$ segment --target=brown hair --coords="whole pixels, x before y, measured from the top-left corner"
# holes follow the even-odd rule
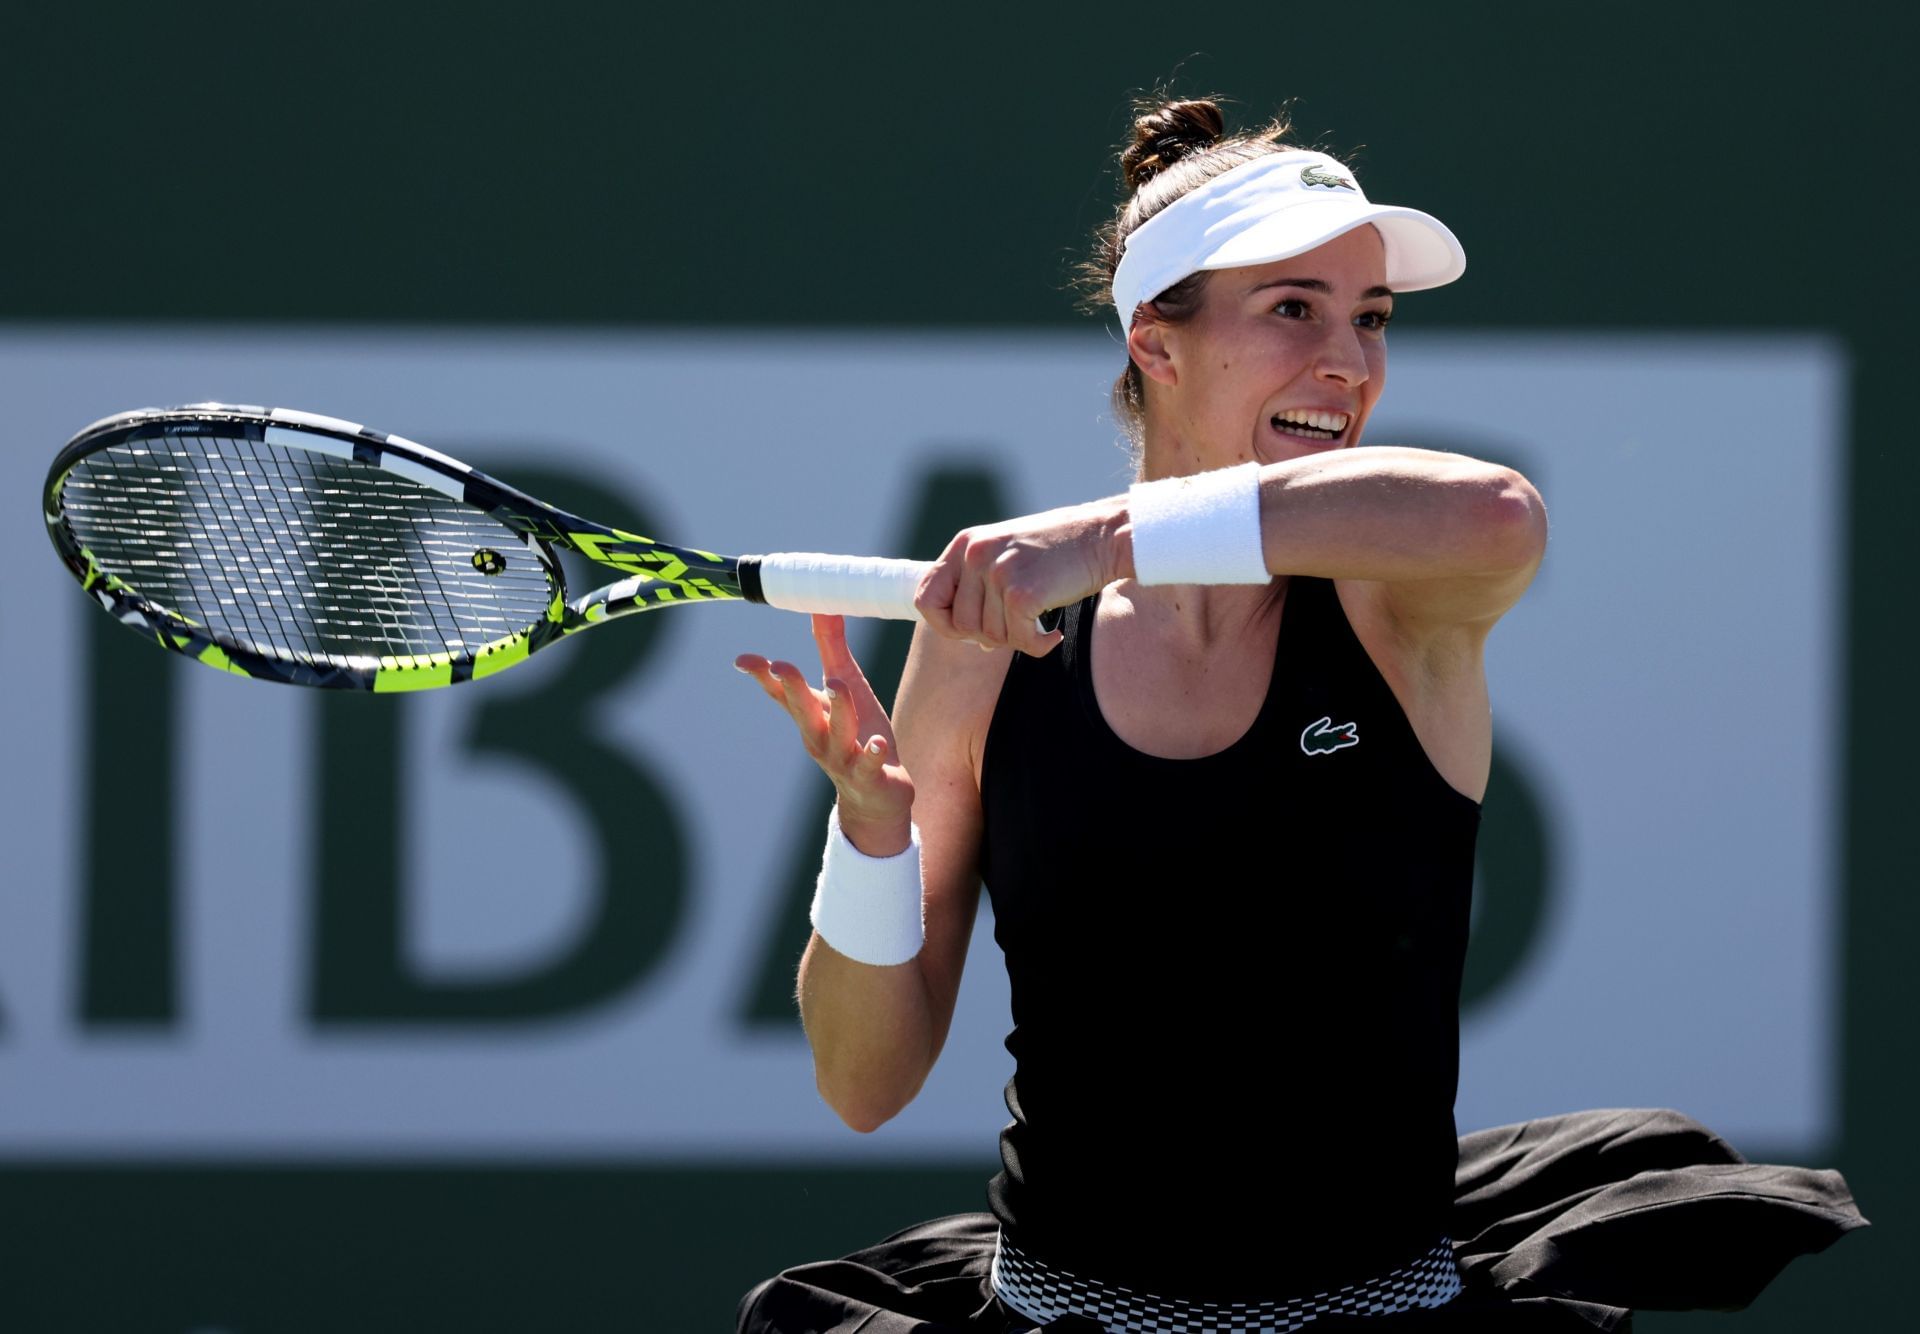
[[[1163,91],[1134,99],[1131,140],[1119,152],[1122,181],[1128,196],[1119,206],[1113,219],[1097,231],[1092,255],[1075,266],[1073,286],[1080,291],[1079,308],[1102,317],[1112,309],[1112,283],[1126,238],[1155,214],[1206,181],[1256,158],[1298,147],[1285,141],[1293,129],[1284,112],[1259,129],[1225,138],[1219,95],[1170,101]],[[1144,378],[1130,356],[1125,370],[1112,386],[1111,404],[1114,417],[1127,432],[1137,466],[1142,451],[1145,401]],[[1209,272],[1200,270],[1151,298],[1160,321],[1178,324],[1194,317],[1203,299]]]

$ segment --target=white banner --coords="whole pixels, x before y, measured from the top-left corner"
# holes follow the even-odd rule
[[[988,1157],[1005,1120],[1007,988],[984,899],[950,1042],[919,1100],[871,1137],[849,1132],[816,1095],[803,1038],[741,1021],[805,802],[823,785],[780,713],[729,662],[742,650],[813,662],[804,619],[736,605],[661,612],[657,651],[587,710],[587,731],[664,783],[685,852],[684,910],[661,964],[602,1002],[536,1021],[389,1025],[316,1019],[316,855],[318,791],[315,695],[182,665],[174,754],[140,760],[177,812],[178,1017],[142,1027],[90,1022],[82,1002],[81,846],[96,822],[133,847],[150,834],[151,809],[90,809],[85,618],[102,616],[56,562],[38,511],[46,464],[73,431],[115,410],[209,399],[305,408],[407,436],[513,478],[512,464],[569,470],[642,504],[661,539],[721,551],[828,550],[891,555],[927,466],[957,459],[991,470],[1018,511],[1119,491],[1128,476],[1104,403],[1122,354],[1101,333],[863,334],[834,330],[754,334],[16,328],[0,335],[0,390],[10,411],[0,461],[6,496],[0,685],[5,890],[0,895],[0,1156],[686,1158]],[[1836,1132],[1839,703],[1845,364],[1832,344],[1788,338],[1394,335],[1393,379],[1370,439],[1481,453],[1521,467],[1546,495],[1553,535],[1540,578],[1488,647],[1497,749],[1537,801],[1551,851],[1545,917],[1511,982],[1467,1016],[1458,1117],[1462,1130],[1586,1106],[1677,1106],[1745,1146],[1817,1156]],[[513,978],[573,951],[594,921],[603,845],[563,774],[474,743],[477,710],[546,685],[578,647],[568,643],[502,678],[405,701],[404,965],[424,978]],[[613,843],[618,893],[648,893],[649,845]]]

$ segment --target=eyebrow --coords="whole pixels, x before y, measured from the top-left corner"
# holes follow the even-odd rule
[[[1331,286],[1325,281],[1312,278],[1278,278],[1261,283],[1247,290],[1248,295],[1276,286],[1291,286],[1330,295],[1332,291]],[[1372,299],[1378,297],[1392,297],[1396,294],[1387,286],[1376,286],[1366,290],[1361,296],[1361,300]]]

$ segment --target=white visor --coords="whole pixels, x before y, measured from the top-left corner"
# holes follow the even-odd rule
[[[1138,306],[1195,272],[1261,264],[1302,254],[1363,224],[1374,224],[1384,241],[1387,286],[1397,292],[1437,287],[1458,279],[1465,270],[1465,252],[1454,234],[1434,217],[1415,209],[1369,204],[1350,171],[1333,158],[1317,152],[1290,150],[1246,162],[1196,187],[1154,215],[1128,237],[1113,283],[1114,301],[1124,335]]]

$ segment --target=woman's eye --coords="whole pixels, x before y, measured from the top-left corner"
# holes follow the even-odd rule
[[[1366,330],[1377,332],[1384,332],[1394,317],[1392,311],[1376,311],[1364,313],[1356,318],[1356,323]]]
[[[1285,299],[1275,304],[1274,311],[1288,318],[1305,318],[1310,312],[1309,306],[1304,300],[1296,299]]]

